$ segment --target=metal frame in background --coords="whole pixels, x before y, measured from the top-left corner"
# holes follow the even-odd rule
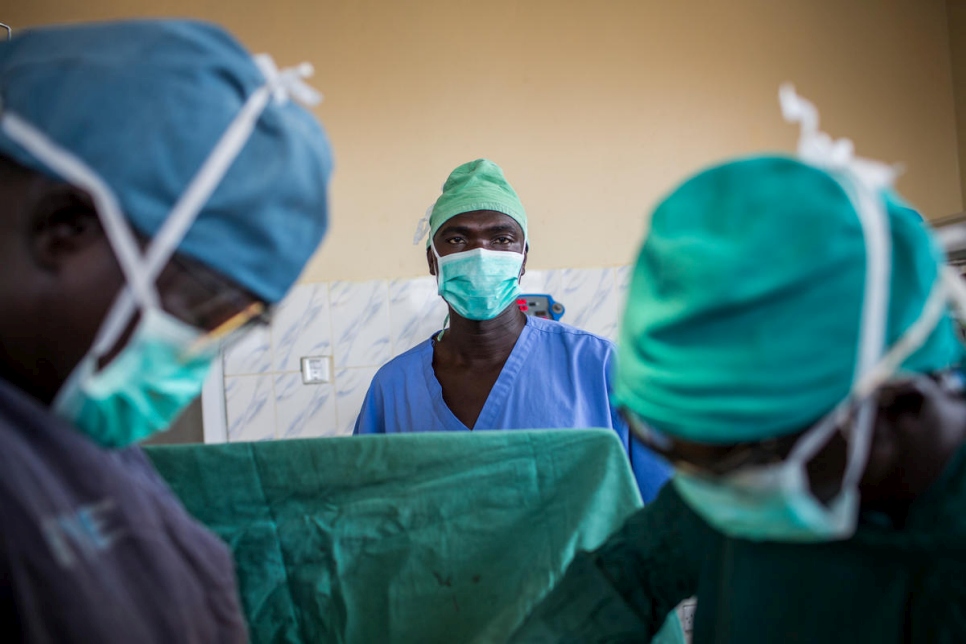
[[[4,23],[0,23],[0,28],[6,30],[6,40],[10,41],[9,40],[12,38],[12,28],[8,25]]]
[[[934,229],[947,255],[949,263],[960,268],[966,274],[966,211],[957,214],[933,220],[929,223]]]

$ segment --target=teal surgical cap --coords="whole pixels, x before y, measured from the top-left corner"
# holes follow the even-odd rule
[[[450,219],[460,214],[477,211],[493,211],[505,214],[517,222],[523,231],[525,237],[528,237],[527,215],[519,198],[498,165],[486,159],[479,159],[459,166],[449,175],[442,189],[442,193],[432,208],[429,220],[429,241],[433,237],[442,225]]]
[[[657,207],[634,269],[620,335],[614,398],[658,430],[688,440],[717,444],[762,440],[801,431],[848,396],[854,378],[865,284],[866,250],[860,218],[839,181],[824,171],[788,157],[759,157],[727,163],[699,173],[679,187]],[[920,315],[944,260],[922,219],[890,193],[882,193],[891,233],[892,259],[886,342],[891,347]],[[963,356],[952,319],[946,314],[924,344],[903,363],[902,370],[926,373],[954,366]]]
[[[0,111],[18,116],[89,167],[113,190],[127,219],[138,232],[153,238],[194,176],[249,97],[267,81],[250,54],[226,32],[213,25],[184,21],[135,21],[40,29],[22,32],[9,41],[0,43]],[[327,186],[333,165],[327,136],[311,113],[291,101],[272,100],[261,114],[252,133],[177,249],[227,276],[266,302],[278,302],[292,285],[323,238],[327,225]],[[0,153],[30,169],[65,180],[33,155],[0,129]]]

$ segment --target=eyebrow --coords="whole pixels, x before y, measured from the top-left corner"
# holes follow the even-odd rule
[[[496,224],[483,229],[483,234],[506,233],[523,234],[519,227],[512,224]],[[444,225],[438,233],[451,234],[458,234],[469,235],[475,231],[469,227],[457,225],[451,226]]]

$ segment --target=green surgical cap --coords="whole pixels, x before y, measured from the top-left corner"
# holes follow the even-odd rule
[[[756,157],[711,168],[686,181],[657,207],[634,269],[620,335],[614,401],[633,410],[656,429],[687,440],[717,444],[759,440],[800,432],[849,395],[854,373],[864,292],[866,251],[860,219],[840,183],[827,172],[786,157]],[[944,260],[920,216],[889,193],[884,195],[893,248],[886,342],[891,346],[919,316]],[[904,371],[927,373],[959,364],[964,354],[948,312],[925,342],[902,366]]]
[[[429,220],[430,230],[427,246],[441,226],[447,221],[457,215],[469,212],[486,210],[506,214],[517,222],[528,238],[527,216],[519,197],[506,179],[500,167],[491,161],[484,159],[479,159],[459,166],[449,175],[442,189],[442,193],[433,206]]]

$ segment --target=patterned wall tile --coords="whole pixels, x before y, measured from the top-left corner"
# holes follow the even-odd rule
[[[338,427],[340,435],[351,435],[357,418],[366,394],[378,367],[368,367],[364,368],[344,368],[336,370],[336,398]]]
[[[276,374],[274,382],[277,424],[277,434],[280,439],[291,438],[304,438],[337,435],[338,431],[336,420],[336,400],[334,383],[304,385],[300,374],[295,373]]]
[[[306,356],[331,355],[333,346],[329,299],[329,285],[324,283],[297,285],[284,300],[275,314],[272,326],[272,333],[274,348],[274,370],[278,372],[292,372],[300,370],[300,358]]]
[[[258,374],[268,372],[272,370],[271,329],[266,327],[259,327],[251,330],[228,347],[224,355],[224,376],[231,376],[247,374]]]
[[[541,294],[546,293],[546,279],[548,271],[544,270],[527,270],[522,277],[520,283],[521,293],[528,294]]]
[[[620,322],[625,310],[628,290],[633,272],[633,267],[629,265],[626,265],[615,268],[615,288],[617,307],[617,321],[615,330],[616,332],[614,340],[616,341],[616,334],[619,334],[620,328]]]
[[[363,367],[384,364],[391,356],[388,302],[388,282],[383,280],[356,283],[348,282],[334,282],[330,284],[330,301],[333,330],[335,367]]]
[[[226,413],[228,426],[228,438],[230,442],[270,440],[275,438],[275,401],[273,391],[273,375],[259,375],[257,376],[235,376],[225,378]]]
[[[627,292],[633,272],[633,266],[629,265],[622,265],[614,269],[615,273],[615,281],[617,290],[625,295]]]
[[[438,294],[436,280],[431,276],[406,280],[396,280],[389,283],[389,314],[391,343],[393,356],[399,355],[423,341],[442,328],[447,312],[447,304]]]
[[[617,312],[613,269],[607,268],[598,269],[567,269],[547,271],[545,286],[550,295],[565,306],[566,311],[561,321],[573,326],[607,337],[614,337],[616,328]]]
[[[620,298],[620,304],[623,306],[633,273],[633,267],[629,265],[615,267],[615,286]]]

